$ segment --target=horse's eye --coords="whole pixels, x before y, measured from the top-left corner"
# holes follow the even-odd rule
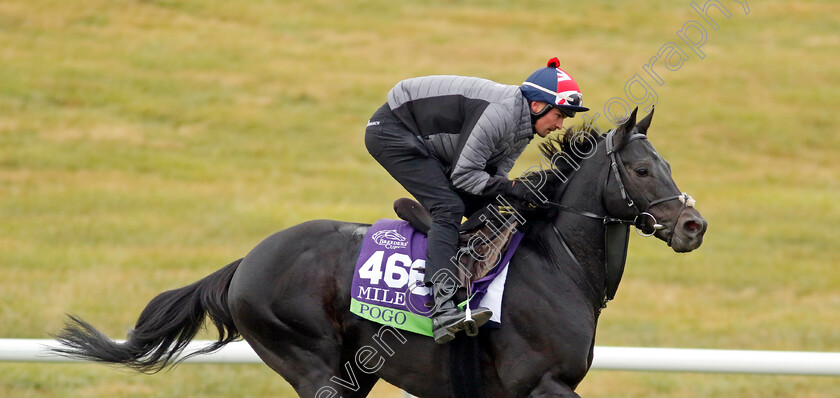
[[[644,177],[648,175],[649,173],[648,169],[643,167],[641,167],[634,170],[638,177]]]

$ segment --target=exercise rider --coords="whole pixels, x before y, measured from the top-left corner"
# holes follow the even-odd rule
[[[401,81],[388,93],[387,102],[373,114],[366,127],[365,144],[370,154],[410,193],[432,214],[432,223],[428,235],[428,250],[424,283],[431,288],[435,306],[432,317],[435,342],[442,344],[452,340],[457,332],[464,329],[465,312],[457,307],[452,299],[456,289],[456,265],[451,261],[457,253],[459,226],[463,217],[473,204],[482,201],[486,203],[501,195],[532,203],[539,203],[539,199],[523,184],[510,180],[507,175],[535,133],[543,138],[552,131],[562,128],[564,120],[589,109],[581,106],[581,92],[575,80],[560,68],[558,58],[552,58],[547,67],[536,70],[521,86],[506,85],[475,77],[451,76],[430,76],[413,78]],[[472,318],[477,328],[490,319],[491,311],[485,308],[472,309]]]

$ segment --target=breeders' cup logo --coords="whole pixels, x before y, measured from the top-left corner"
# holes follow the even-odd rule
[[[405,237],[400,234],[395,230],[383,230],[375,233],[372,237],[375,243],[388,249],[399,249],[407,247],[408,243]]]

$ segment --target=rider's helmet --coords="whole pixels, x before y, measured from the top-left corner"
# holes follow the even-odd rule
[[[568,117],[574,117],[576,112],[584,112],[590,109],[582,106],[582,95],[576,81],[559,67],[559,60],[555,57],[548,61],[547,67],[538,69],[527,78],[520,88],[526,99],[530,101],[537,101],[549,104],[540,113],[531,113],[535,119],[540,117],[553,108],[557,108]]]

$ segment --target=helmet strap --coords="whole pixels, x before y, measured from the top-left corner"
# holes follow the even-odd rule
[[[532,123],[535,123],[537,119],[538,119],[549,112],[553,107],[555,106],[549,103],[545,103],[546,105],[543,109],[538,112],[534,112],[532,108],[531,107],[531,103],[536,102],[538,101],[530,101],[529,104],[529,111],[531,115],[532,121]]]
[[[531,107],[531,103],[536,101],[529,101],[529,110],[531,118],[531,123],[534,130],[536,133],[535,127],[536,123],[539,119],[550,111],[554,107],[552,104],[546,103],[546,106],[542,110],[538,112],[534,112]]]

